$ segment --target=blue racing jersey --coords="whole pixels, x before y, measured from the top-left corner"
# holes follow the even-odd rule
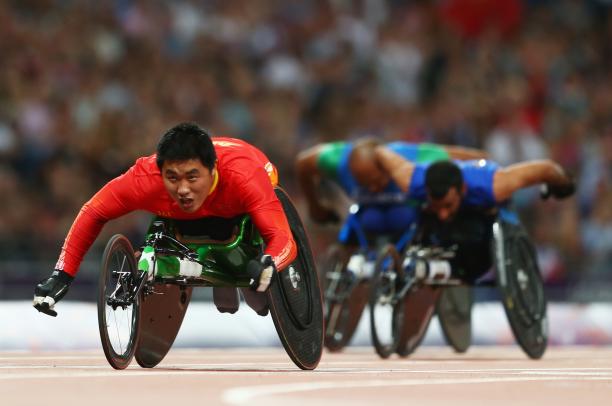
[[[493,178],[495,173],[498,169],[499,165],[493,161],[481,160],[473,160],[471,161],[453,161],[458,165],[461,170],[467,190],[462,202],[462,206],[477,208],[490,208],[498,205],[493,192]],[[427,197],[425,182],[425,172],[431,163],[417,163],[412,176],[407,198],[426,201]]]
[[[336,142],[327,144],[320,153],[317,162],[318,169],[330,179],[337,183],[351,199],[360,204],[395,204],[407,201],[406,196],[392,180],[383,191],[374,194],[358,184],[351,172],[349,166],[349,159],[354,146],[352,142]],[[444,148],[433,144],[422,143],[418,144],[403,142],[392,142],[385,145],[390,149],[411,162],[431,162],[450,158],[448,154]]]

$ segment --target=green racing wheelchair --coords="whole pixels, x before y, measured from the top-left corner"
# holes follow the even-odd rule
[[[161,362],[170,349],[177,335],[189,304],[193,287],[249,287],[250,279],[246,269],[249,261],[258,258],[263,252],[264,242],[247,214],[236,219],[230,238],[222,241],[201,236],[186,236],[180,233],[174,220],[155,217],[150,225],[140,257],[137,262],[132,245],[125,236],[118,234],[110,238],[103,254],[98,295],[98,322],[103,351],[110,365],[116,369],[125,369],[134,357],[142,368],[152,368]],[[289,266],[274,275],[272,284],[266,293],[269,310],[282,345],[293,362],[301,369],[311,370],[317,367],[321,357],[323,345],[323,320],[322,299],[314,261],[307,236],[297,211],[285,191],[279,187],[274,190],[282,205],[298,249],[298,256]]]

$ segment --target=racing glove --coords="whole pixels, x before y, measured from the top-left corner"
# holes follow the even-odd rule
[[[61,270],[54,270],[50,277],[42,281],[36,286],[34,295],[33,306],[39,311],[51,316],[56,317],[57,313],[54,309],[55,304],[65,296],[74,277]]]
[[[260,292],[266,292],[272,281],[273,276],[276,271],[276,267],[272,258],[270,255],[264,255],[258,260],[250,260],[247,266],[247,273],[250,277],[250,288],[255,291]]]
[[[570,177],[568,183],[564,185],[560,185],[544,184],[541,186],[540,193],[541,198],[545,200],[552,196],[553,197],[558,200],[566,198],[574,194],[576,186],[574,179]]]

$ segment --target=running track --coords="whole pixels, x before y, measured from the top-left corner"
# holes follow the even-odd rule
[[[454,354],[448,347],[421,347],[411,358],[380,360],[370,348],[350,348],[342,354],[325,353],[316,371],[302,371],[296,368],[281,348],[204,350],[173,349],[157,368],[146,370],[134,363],[126,371],[114,371],[108,365],[101,351],[48,353],[42,352],[0,352],[0,396],[2,405],[71,405],[86,406],[109,405],[155,405],[176,406],[185,404],[218,405],[314,406],[327,405],[481,405],[612,405],[612,347],[550,347],[542,360],[534,361],[527,359],[518,347],[473,347],[464,355]]]

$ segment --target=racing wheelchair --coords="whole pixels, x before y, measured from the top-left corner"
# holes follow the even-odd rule
[[[358,204],[351,204],[345,225],[340,233],[339,240],[348,240],[350,235],[356,241],[356,248],[338,243],[332,245],[328,251],[322,267],[321,279],[323,283],[325,326],[325,347],[332,352],[340,351],[350,342],[359,323],[363,312],[368,303],[370,288],[370,280],[374,272],[378,249],[394,237],[396,242],[392,245],[396,251],[402,251],[412,236],[412,231],[409,229],[394,236],[389,235],[375,236],[367,235],[358,219],[360,207]]]
[[[235,219],[231,232],[226,240],[212,239],[208,236],[187,235],[181,231],[177,221],[154,216],[145,238],[141,256],[137,262],[132,246],[125,236],[118,234],[110,238],[103,254],[97,302],[99,330],[104,353],[109,364],[116,369],[125,369],[134,357],[142,368],[152,368],[162,361],[170,349],[177,335],[189,304],[193,287],[248,287],[250,280],[247,270],[247,262],[260,256],[265,243],[247,215]],[[297,211],[285,191],[278,186],[275,191],[282,205],[298,249],[298,256],[287,268],[275,273],[271,286],[265,294],[273,322],[282,344],[292,361],[301,369],[311,370],[317,367],[321,357],[323,345],[323,316],[321,292],[309,243]]]
[[[356,248],[348,249],[346,245],[338,243],[332,245],[328,251],[322,267],[322,274],[325,317],[325,347],[332,352],[340,351],[350,342],[360,321],[363,311],[368,304],[370,293],[370,282],[377,264],[378,249],[389,244],[390,249],[400,252],[405,249],[414,232],[411,228],[395,235],[384,235],[373,238],[364,231],[357,217],[360,207],[354,203],[350,208],[345,227],[341,231],[340,240],[348,239],[348,235],[352,235],[356,241]],[[456,314],[465,314],[458,307],[461,303],[462,296],[443,294],[437,310],[441,319],[452,321]],[[448,334],[446,338],[448,343],[457,351],[465,351],[467,348],[456,335]],[[390,245],[388,241],[396,241]],[[373,335],[373,341],[378,338]]]
[[[473,286],[495,286],[499,289],[503,306],[516,341],[527,355],[533,359],[541,358],[547,346],[548,322],[546,312],[547,304],[534,246],[515,213],[503,207],[497,214],[489,216],[474,213],[464,215],[464,223],[476,224],[478,244],[458,246],[452,243],[466,238],[456,233],[463,233],[466,228],[459,227],[453,232],[453,227],[429,227],[423,219],[414,229],[414,236],[401,255],[392,245],[382,249],[376,263],[369,301],[373,342],[377,353],[384,358],[395,352],[402,356],[410,355],[421,343],[434,311],[438,310],[443,333],[448,342],[459,352],[466,350],[471,341],[471,305],[473,300],[469,289]],[[494,281],[481,278],[492,265],[494,269]],[[475,273],[470,265],[480,269]],[[465,269],[458,271],[458,264]]]

